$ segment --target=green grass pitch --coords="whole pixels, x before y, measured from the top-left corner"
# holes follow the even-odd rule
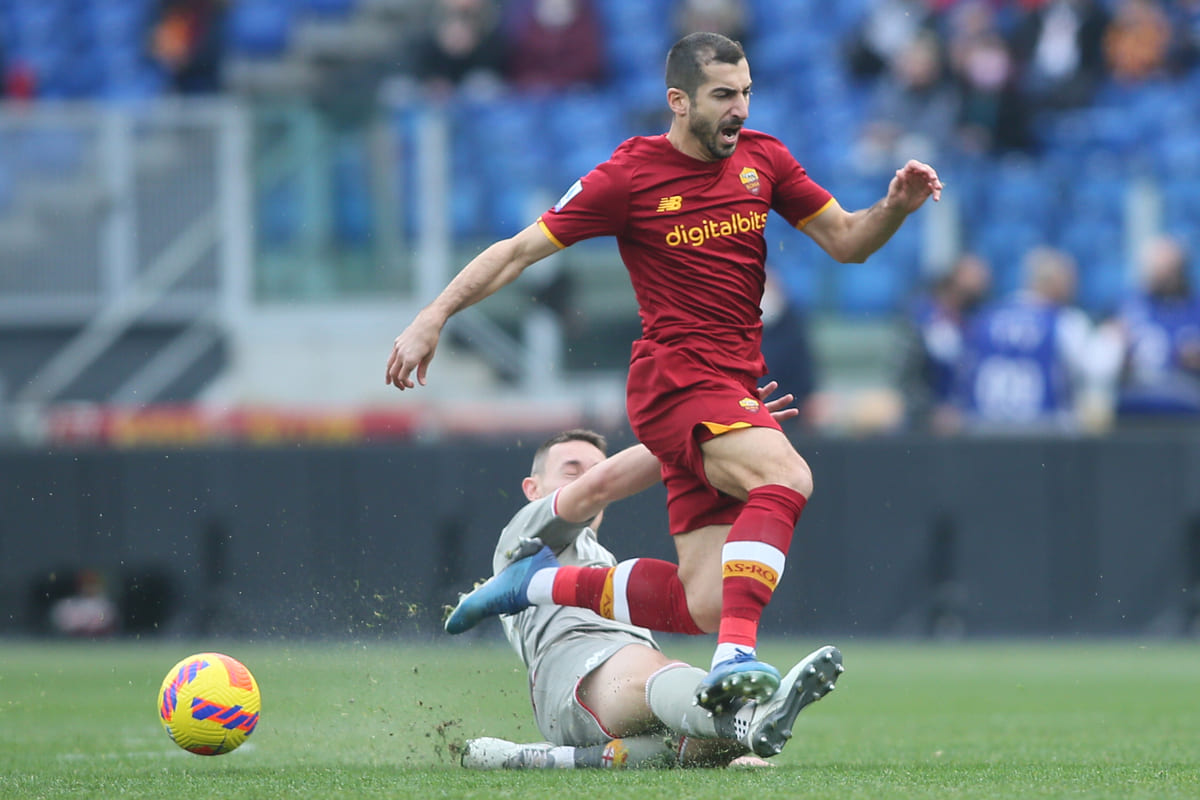
[[[577,798],[701,798],[714,800],[796,798],[1200,798],[1200,645],[1183,642],[1122,640],[1067,643],[1021,641],[955,644],[838,641],[848,669],[834,694],[802,713],[794,738],[772,769],[639,772],[469,772],[456,765],[453,744],[476,734],[536,741],[522,672],[514,655],[498,640],[466,643],[156,642],[58,643],[0,640],[0,798],[471,798],[537,800]],[[165,672],[183,656],[203,650],[222,650],[246,663],[261,684],[264,711],[258,729],[242,749],[220,757],[193,756],[174,747],[159,725],[154,704]],[[769,640],[760,647],[763,656],[784,667],[823,642]],[[703,664],[711,644],[672,638],[664,646],[669,653]]]

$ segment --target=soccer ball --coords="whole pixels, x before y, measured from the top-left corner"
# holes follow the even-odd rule
[[[202,653],[187,657],[176,664],[165,677],[158,694],[158,708],[160,719],[167,733],[176,744],[185,750],[200,755],[220,755],[238,748],[254,730],[259,719],[261,700],[258,684],[248,669],[234,658],[218,653]]]

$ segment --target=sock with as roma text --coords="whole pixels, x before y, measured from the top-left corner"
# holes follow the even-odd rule
[[[738,651],[755,652],[759,624],[763,610],[769,602],[782,574],[795,527],[807,501],[805,496],[788,487],[777,485],[767,485],[751,490],[747,501],[734,523],[722,549],[722,612],[717,647],[713,657],[714,665],[730,658]]]

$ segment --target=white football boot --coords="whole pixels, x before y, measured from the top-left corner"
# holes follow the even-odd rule
[[[554,758],[549,752],[554,746],[548,742],[528,744],[521,744],[493,737],[482,737],[468,740],[461,757],[461,765],[466,768],[483,770],[502,769],[542,769],[555,767]]]
[[[797,664],[783,677],[777,690],[769,699],[761,702],[747,702],[718,723],[718,732],[736,739],[759,756],[768,757],[778,754],[793,734],[792,728],[799,711],[834,690],[838,678],[844,671],[841,652],[835,647],[827,645],[813,652]]]

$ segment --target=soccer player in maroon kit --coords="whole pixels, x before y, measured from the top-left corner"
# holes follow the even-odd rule
[[[467,629],[487,614],[511,613],[533,604],[579,605],[659,631],[719,634],[711,671],[696,690],[699,703],[717,710],[738,697],[766,698],[779,686],[779,672],[755,656],[759,619],[781,576],[794,528],[813,488],[811,470],[755,394],[756,382],[766,371],[761,354],[760,302],[765,279],[765,224],[772,209],[840,262],[860,262],[880,247],[928,197],[939,198],[942,185],[931,166],[912,160],[896,171],[883,198],[871,207],[850,213],[810,177],[776,138],[743,127],[749,113],[750,69],[741,45],[719,34],[694,33],[674,44],[666,60],[667,103],[674,116],[667,134],[632,138],[618,147],[613,156],[574,184],[552,209],[514,237],[497,242],[475,257],[394,341],[385,380],[401,390],[422,384],[447,318],[497,291],[535,262],[578,241],[595,236],[615,235],[638,301],[643,335],[633,346],[627,389],[627,408],[633,432],[659,459],[668,494],[669,524],[680,563],[638,558],[614,568],[557,567],[548,551],[520,560],[463,600],[446,627],[453,632]]]

